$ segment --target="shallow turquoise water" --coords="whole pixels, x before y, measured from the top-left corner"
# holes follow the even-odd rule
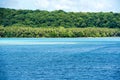
[[[0,41],[0,80],[120,80],[120,38],[37,38],[1,38]]]

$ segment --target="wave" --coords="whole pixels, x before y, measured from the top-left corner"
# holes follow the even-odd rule
[[[3,41],[5,42],[0,42],[0,45],[50,45],[63,44],[78,44],[75,42],[16,42],[12,41],[8,42],[10,41],[7,42]]]
[[[0,45],[55,45],[59,44],[57,45],[64,44],[77,44],[84,45],[82,44],[86,45],[95,44],[93,45],[97,45],[101,44],[99,45],[106,44],[117,44],[114,42],[91,42],[89,41],[85,42],[87,41],[83,42],[85,41],[79,42],[76,41],[75,43],[75,41],[73,42],[59,41],[54,42],[52,41],[47,42],[49,41],[23,41],[19,40],[17,41],[13,40],[9,41],[11,40],[7,40],[5,41],[0,41]]]

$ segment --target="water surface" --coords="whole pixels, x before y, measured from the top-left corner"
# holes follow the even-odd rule
[[[0,80],[120,80],[120,38],[1,38],[0,41]]]

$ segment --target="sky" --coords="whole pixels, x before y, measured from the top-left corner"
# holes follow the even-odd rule
[[[0,0],[0,7],[6,8],[19,9],[24,9],[37,10],[35,9],[46,10],[50,11],[57,10],[61,10],[73,12],[112,12],[110,11],[115,12],[120,12],[120,0]]]

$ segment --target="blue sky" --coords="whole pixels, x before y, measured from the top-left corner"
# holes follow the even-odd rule
[[[29,9],[36,10],[34,9],[46,10],[50,11],[55,10],[60,10],[60,9],[65,11],[69,11],[80,12],[78,11],[87,12],[111,12],[109,11],[116,12],[120,12],[120,0],[0,0],[0,7],[10,8],[17,9]]]

